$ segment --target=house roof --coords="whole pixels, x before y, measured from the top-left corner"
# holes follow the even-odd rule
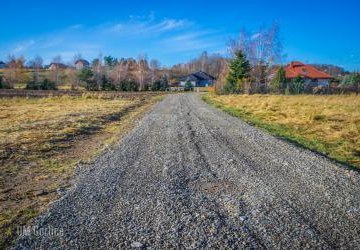
[[[84,64],[85,65],[89,65],[90,64],[87,60],[81,59],[79,59],[75,61],[75,65],[76,64],[80,62]]]
[[[186,81],[198,81],[209,80],[213,80],[216,78],[202,71],[197,71],[199,72],[196,72],[184,77],[180,77],[182,78],[179,80]]]
[[[199,81],[199,79],[192,74],[186,76],[180,77],[180,81]]]
[[[319,70],[312,66],[304,64],[305,63],[295,61],[288,64],[285,68],[286,78],[290,78],[288,79],[294,78],[298,76],[304,77],[312,79],[329,79],[333,78],[332,76],[326,73]]]
[[[62,63],[50,63],[49,67],[53,66],[52,65],[56,66],[60,68],[66,68],[66,65]]]

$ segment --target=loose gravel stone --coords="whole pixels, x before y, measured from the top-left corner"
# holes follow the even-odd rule
[[[52,205],[49,210],[37,218],[33,225],[39,229],[52,228],[52,234],[40,233],[21,236],[17,240],[15,249],[102,249],[145,248],[159,249],[176,248],[270,248],[274,249],[283,248],[333,248],[360,249],[360,178],[358,173],[314,153],[275,138],[241,121],[205,104],[197,94],[177,94],[168,96],[141,120],[136,128],[111,151],[107,151],[92,164],[78,169],[75,184],[63,197]]]
[[[139,242],[133,242],[131,245],[131,247],[136,248],[140,248],[144,245]]]

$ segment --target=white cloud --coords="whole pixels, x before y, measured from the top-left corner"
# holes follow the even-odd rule
[[[160,41],[159,44],[163,47],[169,50],[176,52],[184,52],[191,51],[204,50],[221,47],[219,43],[219,39],[213,39],[214,32],[208,31],[193,31],[190,32],[178,34]]]

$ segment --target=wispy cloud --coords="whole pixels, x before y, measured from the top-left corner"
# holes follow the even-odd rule
[[[188,52],[202,50],[213,49],[220,50],[219,47],[223,45],[222,42],[223,42],[216,32],[212,31],[194,30],[196,31],[187,32],[171,36],[159,42],[160,46],[174,52]],[[216,37],[214,40],[214,36]]]
[[[81,24],[74,24],[76,25],[72,25],[68,27],[68,29],[73,30],[82,28],[84,26]]]
[[[31,46],[35,44],[35,41],[31,39],[32,40],[27,40],[22,42],[17,45],[16,46],[12,51],[12,53],[20,53],[24,52],[30,48]]]
[[[112,22],[104,23],[92,26],[88,26],[81,24],[75,24],[56,31],[38,36],[18,43],[15,48],[9,50],[16,54],[23,53],[27,57],[31,57],[37,54],[42,55],[46,61],[50,61],[52,57],[60,54],[64,61],[71,61],[75,53],[80,53],[86,58],[90,60],[95,57],[101,52],[105,54],[109,53],[117,57],[136,57],[138,53],[150,53],[150,57],[155,57],[161,60],[165,58],[164,64],[170,63],[181,60],[186,60],[185,57],[191,57],[204,50],[220,50],[225,43],[217,31],[205,29],[194,22],[185,19],[165,18],[157,19],[153,12],[146,16],[132,16],[125,20],[118,22]]]
[[[251,39],[254,39],[252,40],[259,38],[261,35],[262,34],[258,32],[256,33],[255,33],[251,35]]]
[[[64,38],[58,37],[51,37],[48,39],[44,39],[40,42],[39,47],[39,49],[46,49],[55,47],[60,45],[64,42]]]
[[[156,21],[151,19],[144,21],[134,20],[113,24],[108,27],[103,28],[103,33],[111,33],[116,35],[127,36],[139,36],[137,35],[146,36],[153,36],[182,29],[183,28],[188,27],[192,24],[185,20],[165,19],[161,21]]]

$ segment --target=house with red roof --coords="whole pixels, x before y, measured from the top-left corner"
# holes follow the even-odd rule
[[[299,62],[295,61],[290,63],[284,68],[286,77],[289,81],[299,76],[303,78],[305,85],[316,87],[314,86],[329,86],[330,82],[333,78],[332,76],[315,68],[315,67],[308,65],[305,64],[301,62]]]

